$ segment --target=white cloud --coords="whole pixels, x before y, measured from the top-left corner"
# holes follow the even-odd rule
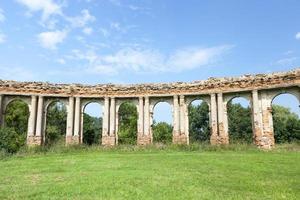
[[[0,22],[4,22],[6,18],[5,17],[3,10],[0,8]]]
[[[81,11],[81,15],[80,16],[72,17],[65,17],[67,21],[69,21],[71,23],[72,27],[76,28],[81,27],[85,27],[87,24],[96,20],[96,16],[95,18],[93,15],[92,16],[88,10],[85,9]]]
[[[67,64],[66,63],[65,59],[61,58],[59,59],[57,59],[56,62],[63,65],[63,64]]]
[[[208,65],[216,61],[216,58],[231,48],[233,47],[231,46],[217,46],[219,47],[203,48],[189,48],[178,50],[172,55],[170,57],[167,62],[167,66],[170,66],[171,69],[175,71],[182,71],[186,69],[192,69],[196,68],[200,66]]]
[[[33,79],[37,76],[35,74],[28,70],[20,67],[6,67],[0,66],[0,70],[1,78],[7,80],[13,80],[22,81],[35,80]]]
[[[55,31],[43,32],[37,35],[38,39],[39,42],[42,47],[49,49],[56,49],[56,46],[60,43],[62,43],[67,36],[68,32],[69,31],[65,30],[60,31],[59,30]]]
[[[57,15],[62,14],[61,6],[62,8],[62,6],[56,3],[52,0],[15,0],[19,3],[25,6],[29,9],[29,12],[34,12],[41,11],[42,13],[42,21],[44,21],[48,19],[51,15]]]
[[[275,64],[280,65],[292,65],[296,63],[294,62],[298,60],[298,57],[291,57],[289,58],[284,58],[276,61]]]
[[[92,50],[85,52],[78,50],[73,50],[72,55],[67,58],[71,59],[85,60],[88,63],[86,69],[87,72],[111,75],[115,75],[123,70],[132,71],[138,73],[148,73],[171,72],[180,72],[210,65],[218,61],[222,55],[234,47],[230,45],[224,45],[208,48],[185,48],[179,49],[167,56],[159,51],[151,49],[138,49],[128,48],[122,49],[113,54],[101,55]]]
[[[90,27],[86,27],[83,29],[83,33],[87,35],[91,35],[93,31],[94,30]]]
[[[6,35],[0,32],[0,44],[5,42],[6,40]]]
[[[100,28],[99,30],[104,37],[108,37],[110,34],[110,33],[107,29],[103,28]]]
[[[298,32],[295,36],[296,39],[300,40],[300,32]]]

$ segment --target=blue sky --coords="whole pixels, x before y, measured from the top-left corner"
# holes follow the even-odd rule
[[[182,1],[166,0],[157,1],[142,0],[14,0],[8,1],[0,0],[0,78],[4,79],[45,81],[70,83],[74,82],[95,84],[109,82],[118,83],[162,82],[199,80],[211,77],[236,76],[244,74],[265,73],[290,70],[300,66],[300,0],[282,0],[250,1],[230,0],[226,1],[216,0],[203,1],[193,0]]]

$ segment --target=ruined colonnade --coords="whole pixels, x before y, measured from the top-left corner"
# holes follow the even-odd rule
[[[0,124],[4,125],[4,116],[7,105],[16,99],[20,99],[27,103],[30,113],[28,121],[28,126],[27,141],[28,145],[40,145],[44,143],[46,123],[46,118],[48,106],[55,101],[61,101],[66,105],[67,111],[67,119],[66,144],[77,144],[82,143],[83,131],[83,114],[85,106],[91,102],[97,102],[101,104],[103,108],[102,144],[108,146],[116,145],[118,140],[118,111],[121,104],[127,101],[132,102],[136,107],[138,112],[137,145],[146,145],[152,143],[152,134],[153,112],[155,105],[159,102],[166,102],[170,104],[172,108],[173,122],[173,143],[180,144],[189,144],[189,130],[188,107],[191,102],[196,99],[200,99],[206,102],[209,106],[211,138],[210,137],[211,144],[229,144],[228,127],[227,104],[232,98],[239,97],[243,97],[250,101],[252,113],[253,140],[258,147],[268,149],[274,146],[274,136],[271,104],[273,99],[278,95],[284,93],[288,93],[293,94],[300,101],[300,69],[289,72],[257,75],[252,76],[248,75],[236,78],[214,78],[204,81],[198,81],[187,83],[153,84],[119,85],[106,84],[93,86],[76,84],[54,84],[35,82],[0,81]]]

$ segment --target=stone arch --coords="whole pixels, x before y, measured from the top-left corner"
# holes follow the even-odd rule
[[[27,96],[14,96],[6,95],[8,96],[4,96],[3,100],[2,107],[3,114],[5,114],[6,109],[8,105],[14,101],[19,100],[27,104],[29,110],[32,110],[30,109],[31,107],[31,98]]]
[[[297,135],[296,132],[300,130],[300,126],[298,125],[300,121],[299,117],[299,113],[295,113],[296,109],[299,112],[300,103],[299,94],[296,90],[291,90],[289,91],[278,91],[275,96],[274,93],[273,93],[270,105],[271,109],[272,120],[269,121],[271,121],[271,125],[270,125],[273,132],[274,140],[275,143],[289,143],[295,141],[299,141],[300,139]],[[276,100],[280,100],[280,98],[285,98],[289,98],[288,101],[290,105],[285,105],[285,103],[282,104],[282,102],[278,104],[273,102]],[[284,102],[288,102],[285,99],[284,100]],[[295,108],[295,109],[294,111],[293,108]]]
[[[271,92],[270,96],[270,100],[271,100],[270,104],[272,104],[275,98],[283,94],[289,94],[295,97],[298,101],[299,104],[300,102],[300,89],[296,88],[290,88],[288,89],[284,89],[277,91],[275,91]]]
[[[14,128],[17,132],[19,134],[24,134],[25,139],[26,138],[28,130],[29,119],[30,115],[31,106],[29,97],[19,96],[8,96],[4,98],[3,107],[3,125],[9,127]],[[8,115],[13,113],[7,113],[9,112],[15,112],[15,110],[9,110],[10,106],[19,102],[20,107],[22,107],[19,114],[15,115],[13,119],[7,119]]]
[[[227,103],[231,101],[236,98],[243,98],[247,100],[248,102],[252,102],[250,101],[252,100],[251,93],[234,93],[232,94],[225,94],[224,97],[224,102],[227,106]],[[251,104],[250,105],[251,107]]]
[[[156,106],[160,103],[167,103],[169,105],[171,113],[172,119],[171,125],[172,127],[171,135],[173,139],[173,135],[174,119],[174,112],[173,97],[161,97],[159,98],[151,98],[150,101],[150,106],[149,111],[150,109],[150,129],[151,141],[152,143],[155,139],[154,132],[154,111]]]
[[[103,121],[103,115],[104,109],[103,111],[104,106],[104,102],[103,99],[93,98],[91,99],[82,99],[81,101],[80,118],[80,143],[85,143],[84,139],[84,132],[85,124],[84,117],[85,111],[87,106],[91,104],[98,104],[100,107],[99,111],[101,111],[99,116],[100,124],[101,122],[100,126],[99,135],[96,134],[99,140],[98,141],[94,141],[95,144],[101,144],[102,137]]]
[[[116,99],[116,128],[115,126],[116,134],[116,143],[119,144],[135,144],[137,143],[138,131],[138,120],[139,110],[138,108],[139,104],[138,99],[124,98],[126,99]],[[126,130],[122,130],[122,125],[120,122],[120,114],[119,112],[123,105],[126,105],[124,104],[129,104],[130,106],[134,106],[135,108],[132,112],[130,117],[136,118],[136,123],[134,124],[126,124],[126,126],[131,126],[127,128],[132,128],[132,130],[128,129]],[[122,136],[121,137],[120,131],[122,131],[124,135]],[[132,132],[125,134],[127,130]],[[135,141],[133,141],[133,140],[133,135],[135,139]],[[127,123],[129,122],[124,122]]]
[[[236,93],[238,94],[234,94],[226,95],[224,99],[225,105],[225,114],[227,119],[226,128],[228,131],[228,136],[229,142],[235,141],[240,142],[252,143],[254,136],[255,131],[252,129],[254,129],[253,120],[253,114],[251,93]],[[242,105],[235,108],[238,109],[243,109],[241,114],[240,112],[238,117],[236,114],[237,113],[232,110],[234,107],[229,108],[231,107],[228,106],[233,106],[232,104],[228,104],[236,100],[237,100],[239,99],[246,102],[247,106],[245,107]],[[238,121],[239,119],[243,119],[245,121]],[[231,120],[235,120],[234,124]],[[235,136],[231,134],[236,133]],[[230,114],[231,110],[233,113]],[[236,118],[232,119],[232,117]]]
[[[186,131],[189,135],[188,137],[190,141],[196,142],[200,141],[204,142],[205,141],[209,142],[210,141],[211,133],[211,121],[210,106],[211,108],[210,101],[210,97],[208,96],[189,96],[191,97],[186,97],[185,103],[187,108],[186,120],[185,125],[186,123]],[[197,119],[191,119],[191,108],[192,104],[197,101],[199,101],[199,105],[196,106],[198,106],[202,105],[203,109],[207,109],[207,112],[201,114],[206,116],[201,116]],[[208,123],[205,125],[200,127],[197,127],[197,123],[199,123],[198,119],[199,120],[201,120],[200,124],[203,124]],[[208,134],[210,135],[205,139],[204,135],[205,135]],[[196,132],[202,133],[201,135],[197,135]],[[196,126],[198,129],[199,130],[196,130]],[[207,108],[204,107],[208,106],[207,107]]]
[[[44,121],[43,122],[42,143],[45,144],[50,144],[59,140],[61,140],[61,142],[63,142],[62,140],[65,140],[67,131],[67,114],[69,103],[67,98],[46,98],[44,104],[43,113],[43,117]],[[52,124],[53,120],[49,118],[49,109],[54,105],[53,110],[56,105],[57,107],[59,103],[61,107],[57,108],[60,109],[59,112],[63,112],[63,116],[61,118],[62,122],[61,126]],[[54,138],[56,134],[62,138]],[[47,130],[48,126],[49,128],[51,125],[52,127]],[[59,131],[59,134],[54,132]],[[64,139],[62,137],[63,135]]]

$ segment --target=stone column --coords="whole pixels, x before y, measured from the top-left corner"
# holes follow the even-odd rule
[[[273,124],[272,112],[271,101],[268,96],[266,92],[261,92],[261,102],[262,120],[263,132],[262,136],[259,140],[259,146],[264,149],[271,149],[273,146],[274,148],[275,141],[274,137]]]
[[[138,115],[138,135],[137,144],[140,145],[146,145],[151,143],[151,141],[149,135],[145,134],[144,129],[144,122],[145,122],[144,118],[145,113],[144,108],[144,99],[143,97],[139,97]]]
[[[174,96],[174,113],[173,117],[174,121],[174,125],[173,132],[176,124],[176,128],[174,133],[173,134],[173,143],[180,144],[188,144],[188,133],[186,130],[186,120],[185,120],[187,113],[184,97],[182,94],[179,99],[179,104],[178,101],[178,96]],[[176,133],[177,129],[178,131],[176,135]]]
[[[143,130],[144,129],[143,126],[144,122],[143,124],[144,118],[144,102],[143,97],[139,97],[138,115],[138,136],[140,135],[144,135]]]
[[[116,109],[115,98],[113,97],[111,97],[110,110],[110,129],[109,134],[110,136],[114,136],[115,135],[116,117]]]
[[[217,107],[216,98],[216,94],[211,94],[210,97],[211,101],[210,108],[210,129],[211,133],[210,142],[212,145],[218,144],[219,143],[218,138],[218,122]]]
[[[150,101],[148,96],[147,95],[144,99],[144,112],[143,129],[144,127],[143,135],[144,133],[143,137],[142,142],[139,143],[144,145],[148,144],[151,144],[152,142],[152,129],[151,125],[152,121],[151,122],[150,105]]]
[[[226,110],[226,106],[224,106],[223,95],[222,93],[218,93],[217,95],[218,109],[218,126],[219,134],[220,144],[228,144],[229,142],[228,134],[227,117]]]
[[[31,99],[30,112],[28,122],[27,139],[27,144],[30,145],[34,145],[35,143],[35,138],[34,138],[36,122],[37,102],[37,96],[32,96]]]
[[[73,144],[73,139],[74,123],[74,97],[69,97],[69,101],[67,115],[67,122],[66,139],[66,144]]]
[[[102,136],[107,136],[109,133],[109,98],[107,97],[105,97],[104,102],[104,110],[103,123],[102,132]]]
[[[184,121],[185,125],[185,131],[186,141],[187,139],[186,144],[189,144],[189,113],[188,106],[185,102],[184,104],[184,111],[185,115],[184,113],[185,119]]]
[[[37,115],[36,124],[36,132],[34,144],[41,145],[42,141],[43,133],[42,135],[43,130],[44,116],[43,108],[44,106],[44,98],[43,96],[39,96],[38,99]]]
[[[3,96],[4,95],[0,94],[0,126],[2,127],[4,123],[3,124],[4,119],[3,115],[5,111],[3,109]]]
[[[179,106],[179,112],[180,110],[179,114],[180,120],[179,119],[180,124],[179,122],[180,130],[180,135],[184,135],[186,134],[185,131],[185,103],[184,96],[182,95],[180,95],[179,104],[180,108]]]
[[[116,143],[115,129],[116,111],[115,98],[113,97],[111,97],[110,102],[109,104],[108,98],[106,99],[105,97],[105,102],[104,114],[106,119],[105,120],[105,125],[103,129],[102,141],[102,145],[107,146],[114,146]]]
[[[80,123],[81,113],[81,101],[80,97],[76,97],[75,102],[75,109],[74,126],[74,130],[73,143],[79,143],[80,139],[79,134],[80,136],[80,129],[81,121]]]
[[[179,96],[175,95],[173,97],[173,143],[174,141],[174,136],[175,138],[178,134],[179,136],[180,129],[179,114],[179,110],[178,97]]]
[[[263,134],[262,125],[262,117],[261,112],[260,103],[258,95],[258,91],[257,90],[253,90],[252,93],[252,121],[253,137],[255,144],[259,145],[260,144],[260,140]]]

